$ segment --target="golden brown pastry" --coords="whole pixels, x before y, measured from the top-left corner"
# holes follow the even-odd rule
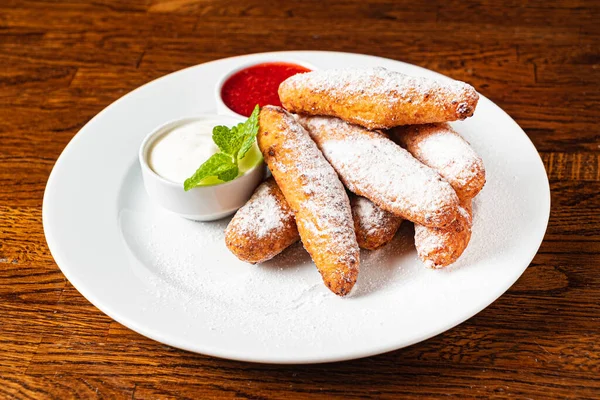
[[[462,120],[473,115],[479,96],[473,87],[463,82],[448,79],[440,80],[418,77],[413,77],[379,67],[315,71],[295,75],[285,80],[279,87],[279,96],[284,107],[292,112],[301,114],[334,116],[349,122],[373,129],[391,128],[396,126]]]
[[[459,203],[457,195],[450,185],[440,177],[438,173],[418,161],[404,149],[393,142],[384,134],[378,131],[370,131],[357,125],[350,124],[337,118],[329,117],[314,117],[298,116],[298,119],[308,131],[323,153],[325,157],[334,168],[347,188],[354,193],[367,198],[381,208],[398,216],[422,225],[434,227],[448,226],[457,216]]]
[[[269,178],[259,186],[245,205],[238,210],[226,229],[225,234],[226,245],[233,254],[243,261],[251,263],[260,263],[270,259],[300,239],[296,225],[294,215],[285,198],[273,178]]]
[[[260,111],[259,120],[258,145],[277,183],[294,213],[299,233],[304,246],[317,266],[327,287],[335,293],[342,296],[348,294],[356,282],[359,265],[359,249],[354,230],[349,200],[345,190],[334,170],[321,153],[306,131],[291,114],[279,107],[265,106]]]
[[[482,159],[476,153],[465,139],[464,139],[447,123],[440,124],[414,125],[396,128],[391,131],[392,138],[399,143],[421,162],[437,171],[442,177],[452,185],[460,199],[471,199],[479,193],[485,184],[485,170]]]
[[[300,239],[293,213],[286,200],[273,178],[269,178],[258,187],[248,202],[241,208],[237,212],[227,227],[225,236],[226,244],[230,251],[241,260],[250,263],[261,263],[272,258]],[[357,241],[361,249],[374,250],[383,246],[392,240],[401,223],[402,219],[388,212],[382,210],[366,198],[351,194],[349,195]]]
[[[464,200],[459,208],[459,214],[455,221],[447,227],[443,228],[430,228],[415,224],[415,244],[419,258],[422,260],[427,267],[436,269],[445,267],[455,262],[462,254],[470,241],[472,224],[472,207],[471,200]]]
[[[403,220],[391,213],[383,210],[367,199],[363,197],[354,195],[350,195],[350,200],[356,236],[359,246],[364,249],[373,250],[377,249],[385,245],[391,241],[399,228]]]

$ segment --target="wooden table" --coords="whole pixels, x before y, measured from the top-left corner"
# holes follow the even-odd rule
[[[3,0],[0,4],[0,398],[182,398],[240,397],[254,399],[300,397],[434,397],[600,398],[600,69],[600,10],[597,1],[470,1],[417,4],[411,1],[306,1],[268,6],[265,1],[167,0],[87,0]],[[147,81],[185,67],[228,56],[281,49],[318,49],[367,53],[413,63],[468,82],[514,117],[534,142],[546,165],[552,188],[552,212],[546,237],[537,256],[517,283],[495,303],[465,323],[426,342],[380,356],[337,364],[304,366],[273,366],[227,361],[181,351],[144,338],[110,319],[85,300],[61,273],[47,249],[41,222],[41,207],[46,180],[60,152],[81,127],[108,104]]]

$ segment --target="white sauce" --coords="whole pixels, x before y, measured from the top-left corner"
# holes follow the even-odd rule
[[[149,152],[148,161],[150,167],[157,174],[164,178],[177,183],[181,183],[194,174],[198,167],[219,150],[212,140],[212,130],[215,125],[224,125],[223,121],[216,118],[207,118],[201,120],[193,121],[177,126],[164,134],[154,142]]]

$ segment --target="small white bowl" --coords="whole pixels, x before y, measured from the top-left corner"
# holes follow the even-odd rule
[[[248,62],[243,64],[238,67],[223,74],[217,82],[215,86],[215,91],[214,95],[216,100],[217,110],[218,114],[229,115],[239,117],[247,118],[229,108],[223,101],[221,93],[224,83],[233,75],[243,70],[253,66],[268,63],[284,63],[295,64],[308,69],[312,71],[316,69],[314,66],[306,62],[293,59],[282,58],[278,56],[270,56],[263,59]]]
[[[201,115],[194,117],[184,118],[171,121],[159,127],[146,136],[140,147],[138,155],[144,184],[147,192],[151,199],[164,208],[186,219],[201,221],[213,221],[230,215],[245,204],[264,177],[266,170],[263,162],[250,169],[243,175],[231,181],[214,185],[196,187],[186,192],[182,183],[178,183],[165,179],[152,170],[148,162],[149,151],[153,143],[159,138],[177,126],[206,118],[218,118],[223,125],[232,126],[242,121],[239,116],[235,117],[226,115]]]

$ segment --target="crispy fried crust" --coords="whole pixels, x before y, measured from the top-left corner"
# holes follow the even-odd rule
[[[269,260],[300,239],[293,213],[278,186],[273,178],[269,178],[256,189],[253,195],[245,205],[239,209],[227,227],[225,234],[226,245],[233,254],[243,261],[251,263],[259,263]]]
[[[448,123],[441,124],[414,125],[396,128],[391,131],[392,138],[403,146],[417,159],[435,170],[452,185],[460,199],[468,200],[474,198],[482,189],[486,181],[485,168],[483,162],[466,140],[461,137]]]
[[[298,116],[298,120],[306,128],[329,162],[335,169],[347,188],[354,193],[366,197],[382,209],[421,225],[436,227],[448,226],[456,217],[458,212],[459,200],[455,192],[449,184],[441,178],[439,174],[417,160],[404,149],[393,142],[384,134],[378,131],[371,131],[357,125],[350,124],[337,118]]]
[[[292,112],[310,115],[325,115],[337,117],[349,122],[361,125],[370,129],[383,129],[403,125],[453,121],[465,119],[473,114],[478,101],[479,96],[472,86],[462,82],[449,80],[439,81],[426,78],[413,77],[381,68],[364,69],[325,70],[294,75],[283,82],[279,88],[279,95],[284,107]]]
[[[464,200],[461,205],[459,215],[456,219],[450,226],[443,228],[430,228],[415,224],[415,244],[419,258],[422,260],[427,267],[437,269],[445,267],[454,263],[462,254],[467,247],[471,237],[472,219],[472,209],[471,200]]]
[[[324,282],[329,289],[340,296],[348,294],[356,282],[359,264],[359,249],[354,232],[352,216],[348,197],[334,170],[327,162],[304,128],[288,113],[280,107],[266,106],[261,109],[259,117],[258,145],[277,183],[294,213],[299,233],[304,246],[311,256],[322,276]]]
[[[350,198],[355,230],[358,243],[361,248],[371,250],[377,249],[385,245],[391,241],[399,228],[403,220],[393,214],[383,210],[366,198],[351,194]]]
[[[258,263],[266,261],[272,258],[300,239],[293,212],[273,178],[269,178],[257,188],[253,196],[236,214],[227,227],[225,237],[227,248],[242,261],[252,263]],[[366,198],[350,194],[350,200],[357,240],[360,248],[373,250],[383,246],[392,240],[401,223],[402,219],[381,209]]]

